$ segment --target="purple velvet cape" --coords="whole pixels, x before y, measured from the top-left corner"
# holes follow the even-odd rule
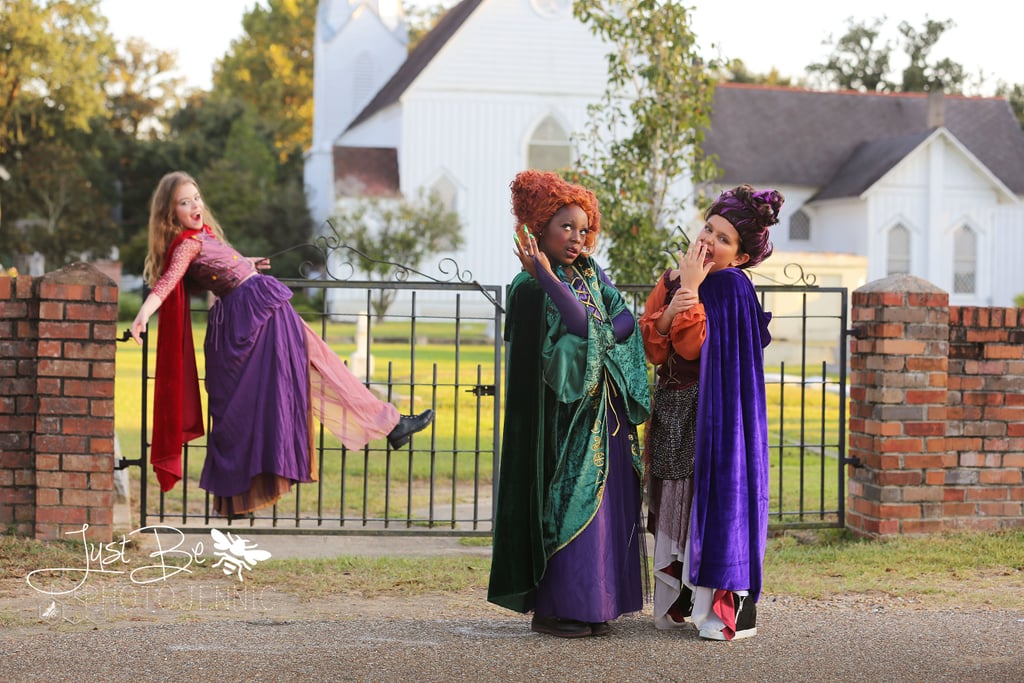
[[[696,585],[718,589],[749,590],[756,602],[761,592],[763,560],[767,534],[769,487],[769,468],[763,350],[771,340],[767,327],[771,316],[762,311],[751,282],[741,270],[729,268],[708,275],[698,291],[707,315],[707,335],[701,351],[694,482],[690,532],[690,580]]]

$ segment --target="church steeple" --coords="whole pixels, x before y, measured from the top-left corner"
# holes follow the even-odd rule
[[[407,30],[404,11],[401,0],[320,0],[318,11],[318,38],[329,43],[353,17],[363,12],[369,12],[377,16],[382,23],[404,41]]]
[[[313,137],[306,164],[306,181],[312,195],[311,206],[315,219],[322,220],[332,213],[334,200],[332,151],[337,139],[366,104],[387,82],[407,58],[408,29],[401,0],[319,0],[314,47],[314,92]]]

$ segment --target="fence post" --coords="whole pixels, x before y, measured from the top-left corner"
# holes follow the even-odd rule
[[[38,406],[36,395],[36,344],[38,324],[38,303],[34,295],[34,279],[28,276],[12,277],[0,276],[0,525],[4,530],[27,536],[33,535],[35,527],[35,459],[33,451],[33,434]]]
[[[90,264],[77,263],[36,278],[17,278],[0,284],[0,348],[7,349],[0,357],[4,398],[0,421],[0,432],[5,454],[0,466],[0,521],[20,533],[47,540],[64,538],[88,525],[87,538],[98,541],[112,540],[113,511],[114,391],[117,307],[117,286]]]
[[[917,277],[901,275],[874,281],[852,292],[852,324],[861,332],[852,342],[850,369],[849,455],[861,464],[850,468],[846,526],[857,534],[870,537],[937,532],[944,529],[944,495],[947,470],[956,467],[956,456],[946,449],[946,429],[949,329],[948,293]]]

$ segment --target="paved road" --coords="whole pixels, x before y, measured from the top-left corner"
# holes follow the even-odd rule
[[[692,632],[658,632],[647,613],[615,621],[611,636],[568,641],[530,633],[526,616],[481,607],[482,596],[460,596],[446,601],[436,597],[402,610],[401,601],[382,609],[347,609],[341,599],[332,615],[310,608],[308,617],[292,608],[288,619],[278,617],[269,598],[267,608],[206,620],[193,616],[179,623],[131,624],[122,627],[25,633],[10,629],[0,633],[0,681],[176,681],[221,680],[286,681],[641,681],[886,682],[890,681],[1024,683],[1024,611],[956,611],[889,607],[882,603],[808,603],[766,596],[759,605],[758,636],[734,643],[704,642]],[[277,557],[376,554],[487,553],[487,549],[461,547],[454,539],[423,540],[338,537],[265,537],[256,540]]]
[[[0,637],[1,678],[6,681],[194,681],[198,680],[309,681],[750,681],[779,682],[826,681],[887,682],[891,681],[1017,683],[1024,681],[1024,613],[915,611],[868,613],[791,609],[766,604],[759,616],[759,635],[730,644],[701,641],[692,633],[654,631],[648,616],[619,619],[611,636],[568,641],[530,633],[525,619],[513,616],[428,619],[366,618],[283,622],[270,619],[136,627],[76,633],[55,633],[17,639]]]

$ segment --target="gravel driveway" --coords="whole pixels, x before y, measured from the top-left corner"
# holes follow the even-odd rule
[[[399,596],[369,599],[340,595],[311,603],[288,594],[225,595],[223,590],[207,593],[204,608],[201,583],[187,596],[154,595],[153,603],[115,614],[93,614],[91,618],[34,619],[47,601],[37,594],[28,606],[22,589],[7,590],[0,614],[28,614],[29,618],[0,620],[0,681],[334,681],[597,681],[918,682],[1024,683],[1024,610],[955,610],[865,596],[847,596],[828,601],[801,600],[765,593],[758,607],[758,636],[733,643],[701,641],[694,631],[655,631],[648,606],[643,613],[618,619],[609,637],[564,640],[529,632],[529,618],[488,604],[482,590],[407,598]],[[294,541],[305,555],[390,553],[377,539],[363,548],[351,540],[311,541],[307,538]],[[272,548],[276,558],[299,553],[287,538],[267,538],[260,547]],[[487,553],[489,549],[468,550],[437,541],[435,553]]]
[[[526,617],[487,606],[481,594],[402,601],[340,600],[331,606],[334,616],[313,608],[310,618],[277,619],[273,607],[242,619],[216,619],[189,623],[129,624],[92,630],[4,633],[0,638],[0,678],[4,681],[177,681],[217,680],[292,681],[640,681],[885,682],[889,681],[1019,683],[1024,679],[1024,611],[958,611],[903,608],[889,610],[852,604],[826,605],[765,597],[760,605],[757,637],[731,643],[701,641],[693,631],[657,632],[648,613],[618,619],[609,637],[566,640],[530,633]]]

